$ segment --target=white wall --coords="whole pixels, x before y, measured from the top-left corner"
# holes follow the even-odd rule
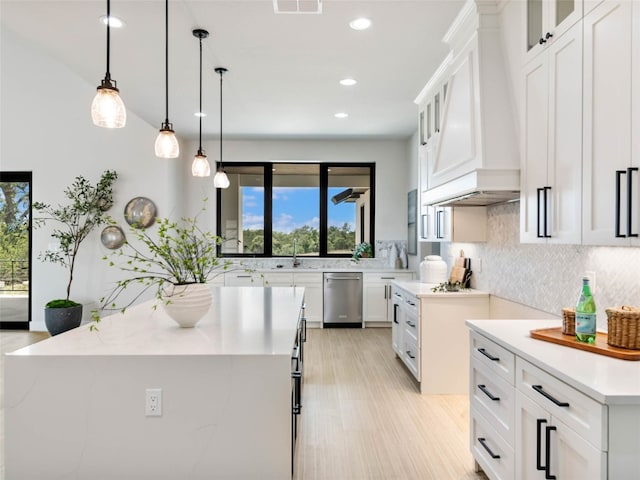
[[[376,164],[375,240],[399,240],[406,239],[407,232],[406,217],[406,180],[408,168],[408,142],[404,140],[223,140],[223,159],[225,163],[240,161],[343,162],[372,162]],[[215,190],[212,184],[212,178],[194,178],[188,175],[184,180],[184,204],[187,212],[196,212],[202,204],[202,198],[208,197],[211,211],[211,229],[215,228]],[[215,167],[213,161],[219,157],[219,144],[217,140],[208,141],[203,139],[203,147],[206,151],[213,171]],[[197,142],[187,142],[182,148],[186,155],[194,155],[197,150]]]
[[[174,165],[154,157],[154,142],[157,130],[141,120],[128,110],[127,126],[123,129],[111,130],[93,126],[90,114],[90,105],[102,72],[96,75],[95,85],[90,85],[44,53],[33,48],[27,40],[3,26],[1,33],[0,122],[0,168],[5,171],[33,171],[33,200],[56,204],[64,201],[63,190],[80,174],[95,183],[105,169],[115,169],[120,176],[115,185],[115,204],[110,213],[121,226],[127,227],[123,214],[125,204],[134,196],[147,196],[156,203],[160,215],[168,215],[175,207],[175,199],[180,190],[172,180]],[[71,295],[74,300],[85,304],[85,319],[116,273],[100,258],[109,251],[99,241],[100,227],[83,244],[79,253]],[[60,267],[37,260],[37,255],[51,244],[50,227],[33,231],[33,246],[32,329],[43,329],[43,306],[51,299],[65,297],[67,272]]]

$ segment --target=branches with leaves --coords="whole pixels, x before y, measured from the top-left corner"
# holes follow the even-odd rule
[[[51,236],[59,241],[59,248],[46,250],[40,253],[38,259],[60,265],[68,270],[69,275],[66,291],[66,299],[69,300],[76,259],[81,244],[96,227],[108,221],[107,211],[113,206],[113,185],[118,176],[114,170],[106,170],[95,186],[82,176],[77,176],[72,184],[64,190],[64,194],[70,203],[55,207],[42,202],[33,202],[33,209],[38,212],[38,216],[34,217],[34,226],[38,228],[52,222],[56,225],[53,230]]]

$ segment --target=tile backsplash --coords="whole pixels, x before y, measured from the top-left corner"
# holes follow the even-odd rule
[[[498,296],[557,315],[561,315],[561,308],[575,305],[581,286],[581,279],[585,272],[592,271],[596,273],[596,290],[594,294],[598,311],[598,328],[606,329],[606,317],[605,308],[623,305],[632,305],[640,307],[640,248],[628,247],[597,247],[577,245],[557,245],[521,244],[519,240],[519,202],[514,202],[488,208],[488,241],[484,243],[454,243],[441,245],[441,254],[449,265],[461,249],[472,259],[472,286]]]

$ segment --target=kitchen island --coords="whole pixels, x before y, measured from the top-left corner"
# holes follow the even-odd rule
[[[97,333],[84,326],[6,355],[5,369],[6,479],[126,479],[135,480],[239,478],[280,479],[291,477],[292,429],[292,397],[291,360],[304,294],[304,288],[274,287],[212,287],[213,301],[211,309],[194,328],[180,329],[160,307],[155,311],[149,301],[102,320]],[[146,416],[148,389],[161,389],[161,416]]]

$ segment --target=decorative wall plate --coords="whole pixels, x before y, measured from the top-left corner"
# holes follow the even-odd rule
[[[111,225],[104,228],[101,234],[101,241],[104,246],[109,249],[118,249],[125,243],[126,239],[124,233],[120,227],[115,225]]]
[[[153,201],[145,197],[136,197],[129,201],[125,208],[124,213],[125,218],[128,224],[136,228],[146,228],[150,226],[154,223],[156,216],[156,207]]]

